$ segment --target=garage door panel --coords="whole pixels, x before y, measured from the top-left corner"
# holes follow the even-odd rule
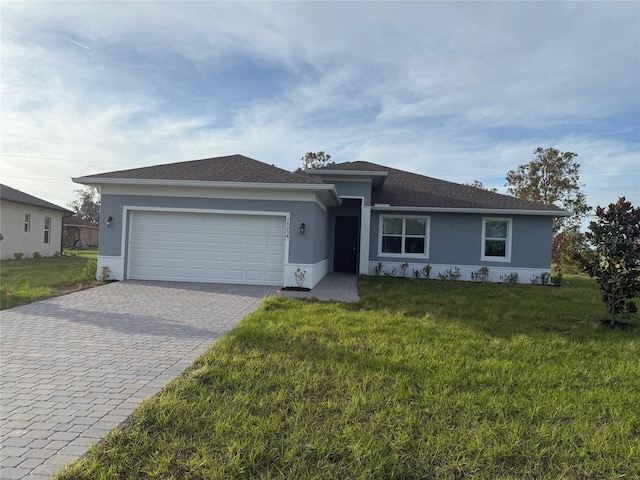
[[[128,278],[223,283],[244,283],[282,285],[284,278],[284,217],[249,215],[186,213],[171,212],[133,212],[131,226]]]

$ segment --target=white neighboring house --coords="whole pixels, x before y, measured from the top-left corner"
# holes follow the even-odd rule
[[[0,233],[2,237],[0,244],[0,259],[14,259],[14,253],[23,253],[25,258],[31,258],[36,251],[45,257],[61,251],[62,247],[62,218],[71,215],[71,211],[5,185],[0,185]]]

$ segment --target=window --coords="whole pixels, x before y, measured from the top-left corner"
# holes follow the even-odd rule
[[[423,257],[428,257],[428,241],[429,217],[401,217],[381,216],[380,223],[380,241],[379,254],[390,255],[397,255]]]
[[[30,232],[31,215],[29,214],[25,214],[24,219],[24,231],[26,232]]]
[[[483,218],[482,243],[482,256],[481,260],[486,261],[511,262],[511,237],[512,223],[511,219],[495,218]]]
[[[46,244],[50,244],[51,240],[51,217],[45,217],[44,228],[44,243]]]

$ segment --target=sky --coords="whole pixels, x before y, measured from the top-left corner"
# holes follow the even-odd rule
[[[506,172],[530,161],[537,146],[576,152],[588,204],[605,206],[623,196],[640,205],[640,2],[43,2],[0,2],[0,175],[2,183],[64,207],[77,196],[71,177],[238,153],[291,171],[298,167],[305,152],[326,151],[337,162],[363,160],[459,183],[479,181],[504,193]]]

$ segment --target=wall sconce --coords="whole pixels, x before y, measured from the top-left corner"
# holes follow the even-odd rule
[[[301,223],[300,227],[300,231],[299,229],[301,235],[304,235],[305,234],[305,230],[306,228],[305,223]]]
[[[112,216],[109,216],[106,221],[106,227],[108,227],[108,228],[112,226],[113,218]]]

